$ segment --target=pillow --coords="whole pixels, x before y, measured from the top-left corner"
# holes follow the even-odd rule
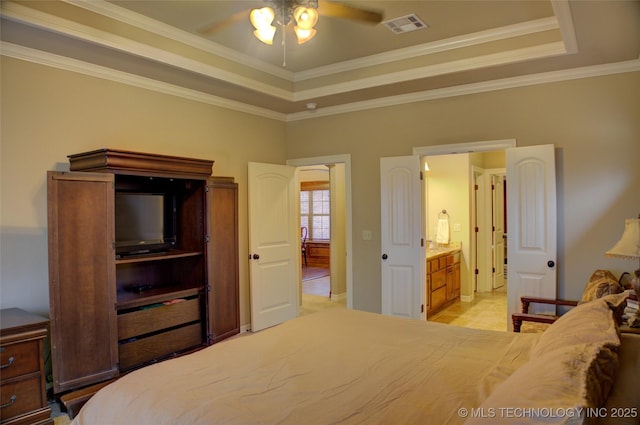
[[[623,289],[611,272],[607,270],[596,270],[591,276],[584,291],[580,302],[588,302],[606,295],[615,294],[623,292]]]
[[[623,317],[625,309],[627,305],[627,299],[630,295],[628,291],[624,291],[624,292],[616,294],[606,295],[601,298],[606,302],[613,313],[617,325],[621,325],[624,321]]]
[[[586,416],[585,408],[598,408],[604,405],[611,389],[618,369],[618,357],[616,352],[608,347],[595,344],[576,344],[562,347],[531,360],[518,369],[493,392],[481,405],[479,409],[474,409],[475,413],[465,424],[537,424],[541,423],[558,424],[582,424]]]
[[[580,304],[570,310],[559,318],[541,334],[531,353],[531,357],[539,357],[550,351],[569,345],[592,343],[614,347],[618,347],[620,343],[619,332],[611,310],[605,299],[598,299],[587,303]]]

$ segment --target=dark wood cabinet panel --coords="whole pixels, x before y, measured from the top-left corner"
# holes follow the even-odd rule
[[[238,248],[238,240],[237,185],[231,178],[210,178],[208,185],[208,202],[209,206],[208,231],[210,238],[208,246],[208,264],[210,289],[208,298],[209,330],[208,338],[212,344],[240,332],[239,305]]]
[[[50,171],[48,177],[49,270],[52,341],[52,361],[54,372],[54,391],[59,392],[117,376],[118,372],[116,313],[115,308],[115,255],[113,246],[114,175],[95,173],[68,173]]]

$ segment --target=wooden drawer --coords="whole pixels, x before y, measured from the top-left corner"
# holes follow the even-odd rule
[[[134,311],[118,315],[118,339],[123,340],[191,322],[200,320],[200,303],[198,298],[196,298],[168,305],[162,305]]]
[[[436,290],[433,290],[431,294],[431,309],[436,309],[443,305],[443,304],[447,302],[447,290],[446,286],[444,286]]]
[[[120,369],[125,370],[137,365],[184,350],[194,347],[203,343],[202,331],[200,323],[187,326],[158,334],[152,336],[121,344],[119,347],[119,353]]]
[[[39,341],[36,340],[6,345],[0,348],[0,363],[3,367],[1,375],[2,381],[18,376],[33,372],[38,372],[40,367],[39,346]]]
[[[0,396],[1,404],[5,407],[0,410],[0,420],[14,417],[39,409],[44,405],[46,405],[42,399],[41,379],[39,373],[30,378],[25,380],[19,380],[8,383],[3,383],[1,387]]]
[[[454,261],[454,255],[452,254],[450,255],[448,255],[445,257],[446,261],[446,265],[449,266],[453,265]]]
[[[441,270],[431,273],[431,290],[434,291],[446,285],[446,270]]]

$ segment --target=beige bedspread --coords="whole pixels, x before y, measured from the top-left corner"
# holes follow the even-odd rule
[[[463,423],[465,418],[458,415],[458,409],[477,407],[497,385],[528,359],[530,346],[537,340],[537,335],[467,329],[436,323],[404,320],[358,311],[336,309],[299,318],[255,334],[250,334],[220,343],[190,355],[159,363],[131,373],[103,389],[88,402],[74,420],[73,425],[212,424],[450,424]]]

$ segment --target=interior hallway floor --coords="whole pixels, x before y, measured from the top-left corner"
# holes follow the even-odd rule
[[[301,316],[310,314],[330,308],[346,308],[346,297],[336,300],[330,299],[330,277],[328,268],[312,267],[303,267],[302,270],[303,275],[302,280],[302,303],[300,311]]]

